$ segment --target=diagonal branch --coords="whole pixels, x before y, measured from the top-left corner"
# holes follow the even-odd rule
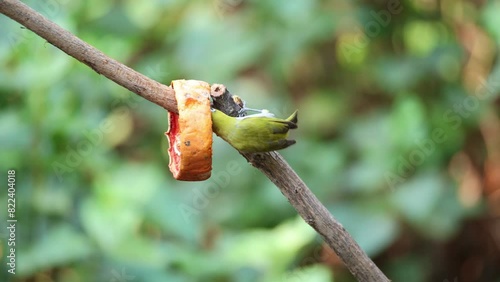
[[[305,184],[279,153],[275,152],[255,154],[242,154],[251,164],[267,176],[282,192],[304,220],[318,232],[341,259],[358,281],[389,281],[385,276],[370,259],[342,226],[319,201]],[[23,25],[43,38],[53,45],[91,68],[96,72],[103,75],[129,90],[169,111],[177,112],[177,106],[173,89],[149,78],[118,62],[49,20],[19,1],[15,0],[0,0],[0,12]]]
[[[177,105],[174,95],[173,89],[155,81],[109,57],[99,50],[75,36],[71,33],[47,19],[43,16],[19,1],[12,0],[0,1],[0,12],[20,23],[46,40],[53,45],[79,61],[87,65],[99,74],[101,74],[120,85],[169,111],[177,112]]]

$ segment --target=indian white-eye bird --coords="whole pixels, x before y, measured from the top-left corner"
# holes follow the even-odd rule
[[[263,109],[260,114],[251,115],[243,117],[231,117],[216,109],[212,109],[212,127],[214,132],[220,137],[226,141],[239,151],[251,153],[265,152],[283,149],[295,144],[296,140],[287,140],[288,130],[297,128],[297,110],[291,116],[286,119],[275,118],[274,115]]]

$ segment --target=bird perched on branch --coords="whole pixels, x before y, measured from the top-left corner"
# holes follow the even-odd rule
[[[259,110],[261,113],[242,117],[231,117],[216,109],[212,109],[212,127],[214,132],[220,137],[226,141],[239,151],[250,153],[265,152],[283,149],[295,144],[296,140],[287,140],[288,130],[297,128],[298,119],[296,110],[292,115],[286,119],[275,118],[273,114],[266,110]]]

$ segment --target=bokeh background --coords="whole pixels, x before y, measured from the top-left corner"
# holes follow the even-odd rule
[[[500,66],[497,53],[500,41],[500,1],[475,0],[275,1],[218,0],[202,1],[162,0],[140,1],[125,0],[47,1],[25,1],[31,7],[119,61],[164,84],[182,78],[225,84],[231,92],[242,97],[251,108],[266,108],[283,118],[299,108],[299,129],[292,133],[298,144],[281,152],[289,163],[392,281],[500,281]],[[167,111],[114,84],[8,18],[0,14],[0,157],[1,185],[0,206],[5,207],[7,169],[17,169],[17,275],[6,274],[6,211],[2,207],[1,218],[2,263],[0,281],[354,281],[339,259],[299,217],[277,188],[232,148],[217,137],[214,143],[212,179],[196,183],[174,181],[169,171],[166,138]]]

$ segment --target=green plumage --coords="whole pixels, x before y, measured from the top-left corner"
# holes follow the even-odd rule
[[[239,151],[255,153],[258,152],[265,152],[283,149],[296,143],[295,140],[287,140],[288,130],[297,128],[297,110],[289,118],[285,119],[257,115],[237,118],[228,116],[221,111],[213,109],[212,111],[213,131],[220,137],[226,141]]]

